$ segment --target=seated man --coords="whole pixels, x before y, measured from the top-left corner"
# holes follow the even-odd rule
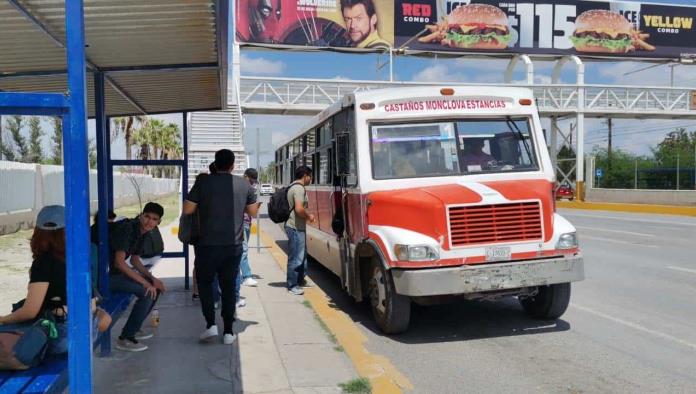
[[[158,227],[156,227],[144,235],[142,244],[141,253],[138,257],[140,258],[142,264],[149,270],[162,258],[162,254],[164,250],[163,240]],[[132,267],[132,264],[129,257],[127,260],[128,265]]]
[[[115,346],[119,350],[136,352],[146,350],[147,346],[137,341],[150,338],[154,334],[141,331],[141,326],[154,306],[159,294],[165,291],[165,287],[162,281],[153,276],[143,265],[139,257],[141,253],[145,235],[158,226],[164,213],[163,206],[149,201],[138,218],[124,220],[118,223],[110,233],[110,291],[115,292],[121,292],[133,294],[138,298]],[[129,257],[133,268],[129,267],[125,260]]]

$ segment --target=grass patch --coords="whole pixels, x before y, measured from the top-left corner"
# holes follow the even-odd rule
[[[322,321],[316,313],[314,315],[315,320],[319,323],[320,326],[325,332],[333,344],[338,344],[337,338],[335,336],[330,330],[326,324]]]
[[[23,247],[29,245],[29,240],[33,233],[33,229],[29,230],[21,230],[14,233],[9,234],[0,236],[0,250],[6,250],[19,247]]]
[[[372,390],[370,382],[368,379],[363,377],[364,378],[357,378],[344,383],[340,383],[339,386],[343,393],[352,394],[371,394]]]
[[[331,331],[329,328],[317,314],[313,310],[313,314],[315,319],[326,334],[331,342],[335,345],[333,348],[335,351],[342,352],[346,350],[339,344],[337,339],[335,335]],[[309,301],[307,299],[301,303],[308,308],[312,309]]]
[[[180,196],[177,192],[154,200],[143,201],[143,205],[150,201],[156,202],[164,207],[164,215],[162,219],[161,227],[171,224],[180,214]],[[121,207],[116,209],[115,211],[118,216],[123,216],[128,218],[132,218],[138,215],[141,211],[140,204],[135,204]]]

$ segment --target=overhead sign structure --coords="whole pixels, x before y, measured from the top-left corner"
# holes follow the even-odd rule
[[[490,54],[575,55],[590,57],[604,57],[661,59],[696,58],[696,7],[620,1],[548,0],[393,0],[239,0],[236,14],[237,40],[243,44],[258,44],[372,51],[393,47],[425,52],[450,52]]]

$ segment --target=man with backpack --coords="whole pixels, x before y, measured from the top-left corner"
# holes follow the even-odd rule
[[[308,186],[312,180],[312,169],[307,166],[300,166],[295,171],[295,180],[287,189],[287,202],[290,209],[289,217],[285,223],[285,231],[287,235],[289,244],[287,272],[287,288],[290,293],[296,295],[302,295],[304,292],[303,287],[307,285],[305,278],[307,267],[306,240],[306,222],[313,223],[315,220],[314,214],[307,212],[308,202],[305,186]]]

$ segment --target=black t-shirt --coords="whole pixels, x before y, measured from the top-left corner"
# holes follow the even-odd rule
[[[226,173],[198,176],[186,200],[196,203],[199,214],[200,224],[200,237],[198,246],[243,245],[243,218],[245,207],[256,202],[256,193],[249,183],[243,178]]]
[[[42,306],[42,310],[51,310],[67,305],[66,276],[66,266],[65,262],[56,259],[49,254],[44,254],[32,262],[30,273],[30,283],[47,282],[49,285]]]
[[[135,218],[133,219],[127,219],[114,223],[114,226],[110,227],[109,239],[110,255],[110,266],[112,269],[115,261],[115,253],[119,251],[124,251],[126,254],[126,258],[132,255],[140,255],[141,253],[143,241],[143,234],[140,233],[140,223],[139,219]]]

